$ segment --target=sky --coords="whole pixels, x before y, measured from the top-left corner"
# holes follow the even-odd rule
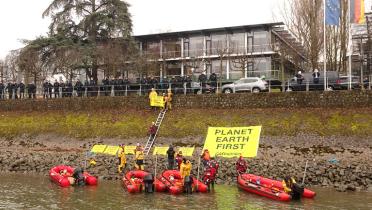
[[[129,10],[131,14],[134,27],[132,32],[136,35],[140,35],[153,33],[199,29],[266,23],[281,20],[277,14],[273,19],[273,14],[278,12],[278,8],[282,5],[284,0],[127,0],[131,5]],[[0,24],[1,28],[0,39],[0,59],[3,59],[10,50],[18,49],[23,46],[21,40],[27,39],[30,40],[42,35],[46,35],[51,20],[42,18],[42,13],[53,0],[1,0],[0,13]]]

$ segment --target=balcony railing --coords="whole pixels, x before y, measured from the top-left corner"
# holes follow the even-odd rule
[[[183,56],[182,58],[182,53],[180,50],[174,51],[165,51],[161,53],[159,52],[145,52],[144,54],[150,57],[157,58],[171,59],[184,58],[196,57],[209,56],[218,56],[222,54],[226,56],[231,55],[258,55],[266,53],[271,53],[273,52],[271,44],[264,44],[262,45],[252,45],[247,47],[243,46],[234,47],[234,46],[230,47],[229,49],[217,48],[197,49],[184,50],[183,52]]]

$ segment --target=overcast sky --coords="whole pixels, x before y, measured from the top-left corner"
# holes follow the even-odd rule
[[[127,0],[131,5],[130,10],[132,17],[134,28],[134,34],[138,35],[142,34],[173,31],[198,29],[252,24],[265,23],[274,21],[273,14],[284,0]],[[53,0],[2,0],[0,8],[0,24],[1,28],[0,41],[0,59],[4,57],[9,51],[23,46],[20,40],[25,39],[33,39],[38,36],[45,35],[48,29],[49,19],[42,19],[42,13]],[[278,15],[274,20],[278,22]]]

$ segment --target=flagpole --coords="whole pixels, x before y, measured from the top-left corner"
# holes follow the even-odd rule
[[[324,77],[323,75],[324,79],[323,81],[324,85],[324,91],[328,90],[327,89],[327,78],[326,80],[327,75],[326,58],[327,60],[326,51],[326,0],[323,0],[324,9],[323,14],[324,17],[323,22],[324,23],[323,26],[323,31],[324,45],[323,43],[324,47],[323,63],[324,67]]]
[[[351,65],[352,63],[351,62],[353,50],[352,47],[352,36],[351,27],[352,23],[351,18],[351,0],[348,1],[349,5],[348,4],[349,8],[349,46],[350,44],[349,49],[350,49],[349,56],[349,63],[348,67],[349,73],[348,71],[349,76],[349,80],[348,89],[351,90],[351,77],[352,79],[351,74],[352,71],[351,70],[352,65]]]

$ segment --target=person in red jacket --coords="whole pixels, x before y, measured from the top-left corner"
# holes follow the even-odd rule
[[[236,169],[239,175],[245,173],[247,169],[248,166],[246,161],[243,159],[242,155],[241,155],[236,163]]]
[[[180,167],[182,163],[183,158],[182,151],[179,151],[177,154],[175,159],[178,167],[178,170],[180,170]]]
[[[210,191],[211,185],[214,190],[214,184],[217,176],[219,165],[217,161],[216,161],[212,156],[210,160],[207,164],[207,167],[205,171],[204,170],[203,181],[208,187],[208,191]]]
[[[158,127],[156,126],[154,122],[152,122],[152,124],[149,129],[150,139],[151,141],[154,140],[155,136],[157,132]]]

